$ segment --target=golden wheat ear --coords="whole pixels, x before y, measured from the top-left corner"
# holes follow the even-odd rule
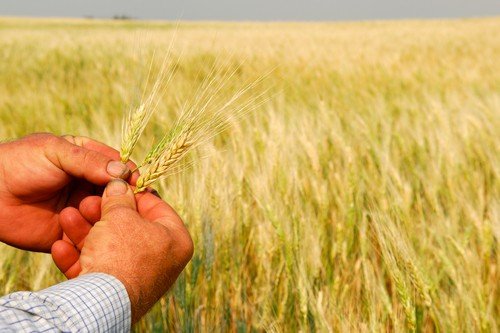
[[[122,162],[125,163],[129,161],[130,157],[149,121],[157,109],[160,102],[161,98],[174,75],[174,72],[170,65],[172,48],[174,39],[172,39],[170,46],[161,64],[159,72],[147,98],[146,98],[149,82],[153,71],[155,56],[154,52],[150,63],[147,76],[139,106],[134,109],[129,110],[122,124],[122,130],[120,150],[120,157]]]
[[[130,111],[124,121],[122,129],[122,137],[120,153],[121,160],[124,164],[129,160],[132,153],[137,144],[139,139],[152,116],[157,109],[160,97],[158,95],[171,79],[172,75],[170,75],[166,78],[163,70],[159,76],[154,85],[151,93],[145,101],[140,104],[141,105],[134,110]]]

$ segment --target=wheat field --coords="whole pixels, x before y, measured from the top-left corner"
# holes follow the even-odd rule
[[[214,332],[499,332],[500,318],[499,258],[500,218],[500,18],[437,21],[398,21],[346,23],[182,23],[82,20],[47,20],[0,18],[0,139],[9,139],[40,131],[91,136],[119,149],[122,119],[144,78],[144,66],[171,43],[174,76],[132,158],[138,161],[175,120],[182,106],[191,101],[211,74],[226,84],[215,94],[223,101],[245,83],[267,75],[240,103],[253,102],[251,95],[265,94],[265,99],[240,121],[232,122],[227,130],[194,155],[208,156],[186,171],[163,180],[158,187],[161,194],[182,216],[195,241],[195,256],[172,290],[134,327],[134,331]],[[0,244],[0,295],[19,290],[37,290],[62,280],[49,255],[26,253]],[[237,73],[231,77],[224,76],[233,69]]]

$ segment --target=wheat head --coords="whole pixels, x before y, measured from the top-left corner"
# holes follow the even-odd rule
[[[153,70],[153,65],[155,56],[152,57],[142,95],[140,105],[134,110],[129,111],[122,125],[122,137],[120,149],[120,157],[122,162],[127,163],[130,157],[150,119],[158,107],[162,96],[165,92],[166,88],[172,79],[174,74],[169,68],[169,60],[172,48],[172,42],[168,51],[161,64],[161,67],[151,90],[147,98],[145,98],[148,87]]]
[[[129,113],[124,123],[123,130],[121,145],[120,150],[120,157],[122,162],[125,163],[129,160],[132,153],[154,110],[155,109],[147,108],[147,104],[142,104],[134,111]]]
[[[188,127],[172,140],[165,150],[159,155],[159,157],[152,161],[147,170],[138,178],[136,185],[135,193],[139,193],[145,190],[149,186],[151,185],[162,177],[168,175],[175,165],[195,146],[196,142],[192,127]]]

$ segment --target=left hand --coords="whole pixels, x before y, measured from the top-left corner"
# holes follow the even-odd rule
[[[0,145],[0,241],[25,250],[49,252],[53,243],[62,238],[62,230],[59,223],[59,213],[66,207],[78,207],[82,200],[99,192],[113,178],[130,179],[130,169],[134,167],[133,163],[126,165],[119,163],[119,152],[103,144],[87,138],[70,136],[60,137],[49,134],[34,134],[15,141]]]

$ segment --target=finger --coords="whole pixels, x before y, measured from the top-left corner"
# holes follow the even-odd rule
[[[90,196],[81,201],[79,206],[79,210],[83,217],[92,225],[93,225],[101,219],[101,206],[102,198],[99,196]]]
[[[152,193],[145,192],[137,195],[137,205],[139,214],[146,219],[155,222],[159,223],[169,228],[179,229],[180,228],[185,229],[184,224],[179,216],[172,207],[165,202],[161,199]]]
[[[116,161],[120,160],[120,155],[119,151],[115,150],[114,148],[110,147],[105,144],[89,138],[81,136],[64,135],[63,138],[72,143],[81,147],[101,153]],[[137,170],[137,165],[133,161],[129,160],[126,164],[130,170],[136,170],[126,179],[130,184],[135,186],[140,174],[139,170]]]
[[[108,184],[103,194],[101,208],[101,220],[107,220],[117,216],[117,214],[123,217],[123,214],[137,214],[135,197],[131,188],[128,183],[120,179],[115,179]]]
[[[67,242],[71,243],[71,241],[67,235],[63,232],[62,240],[63,240]]]
[[[95,151],[105,155],[112,159],[117,161],[120,160],[120,155],[119,151],[105,144],[87,137],[81,136],[64,135],[62,137],[71,143],[87,149]],[[126,164],[131,171],[137,168],[137,166],[134,162],[129,160]]]
[[[127,181],[132,185],[135,186],[140,175],[140,172],[137,170],[133,172]]]
[[[158,191],[151,187],[147,187],[149,188],[146,188],[146,192],[149,193],[150,193],[156,196],[161,199],[162,199]]]
[[[79,260],[73,264],[65,273],[64,271],[65,276],[69,279],[72,279],[78,277],[82,269],[81,270],[81,265]]]
[[[71,207],[67,207],[60,213],[59,222],[64,232],[70,240],[76,246],[78,250],[81,250],[84,244],[85,239],[89,232],[92,226],[82,215],[78,209]]]
[[[73,144],[66,140],[58,138],[45,146],[45,154],[50,161],[57,167],[73,177],[85,179],[90,182],[97,185],[104,185],[112,179],[117,178],[127,179],[130,175],[130,170],[126,165],[114,160],[102,153]]]
[[[81,270],[79,262],[79,257],[80,255],[77,249],[71,245],[71,244],[61,240],[57,240],[52,246],[51,250],[51,254],[55,264],[60,270],[69,279],[73,278],[77,276]]]

